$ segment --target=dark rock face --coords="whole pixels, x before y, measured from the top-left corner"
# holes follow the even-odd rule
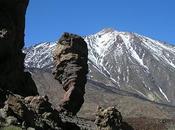
[[[80,36],[68,33],[64,33],[60,39],[54,52],[54,61],[56,65],[56,69],[53,73],[56,79],[62,84],[63,88],[66,92],[64,95],[63,99],[60,104],[61,110],[65,110],[69,113],[75,115],[80,109],[84,101],[85,88],[86,80],[87,82],[86,75],[88,72],[88,66],[87,62],[88,58],[88,51],[86,42]]]
[[[8,0],[0,0],[0,90],[0,98],[2,99],[0,104],[2,104],[2,101],[5,100],[4,94],[5,95],[7,95],[5,91],[9,91],[23,96],[36,95],[38,94],[35,84],[31,78],[30,74],[28,72],[24,72],[24,59],[25,55],[22,53],[22,49],[24,45],[24,38],[25,18],[25,14],[27,6],[29,1],[27,0],[12,0],[14,1]]]

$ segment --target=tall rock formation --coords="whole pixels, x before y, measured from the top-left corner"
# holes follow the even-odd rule
[[[29,0],[0,0],[0,98],[1,100],[0,107],[5,99],[5,95],[7,94],[7,91],[22,95],[22,96],[37,95],[38,93],[35,84],[31,78],[30,74],[28,72],[24,72],[24,60],[25,54],[22,53],[22,49],[24,45],[24,36],[25,20],[25,16],[26,10]]]
[[[64,90],[66,91],[60,105],[61,110],[65,111],[73,115],[74,115],[79,111],[81,107],[84,102],[85,86],[87,79],[86,80],[86,75],[88,72],[88,66],[87,62],[88,58],[88,52],[87,45],[83,38],[80,37],[80,36],[68,33],[64,33],[58,42],[57,46],[54,52],[54,60],[56,67],[55,71],[53,73],[56,79],[62,84]]]
[[[22,53],[22,49],[24,45],[24,39],[25,17],[26,10],[29,0],[0,0],[0,129],[7,128],[12,126],[12,130],[16,125],[19,128],[25,129],[48,130],[68,130],[67,126],[71,129],[79,130],[79,127],[73,123],[66,122],[62,122],[59,116],[59,112],[52,108],[52,105],[48,101],[47,95],[43,97],[38,95],[37,89],[34,82],[31,77],[30,73],[24,71],[24,60],[25,54]]]

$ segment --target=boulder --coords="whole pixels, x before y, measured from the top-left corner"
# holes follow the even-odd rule
[[[24,121],[31,126],[34,126],[34,120],[33,120],[35,116],[35,113],[28,108],[30,108],[29,105],[25,104],[24,98],[22,96],[16,95],[10,95],[8,99],[5,103],[4,110],[6,107],[6,110],[9,115],[9,116],[13,116],[19,119],[19,121]]]
[[[45,112],[52,112],[53,111],[51,103],[49,101],[47,96],[31,96],[27,97],[23,100],[25,100],[25,103],[29,104],[29,105],[32,110],[33,111],[37,113],[38,114],[43,114]]]
[[[96,118],[95,123],[97,126],[98,130],[123,130],[122,127],[122,117],[120,112],[114,107],[108,107],[107,109],[101,108],[103,107],[98,107],[96,114]]]
[[[60,118],[59,113],[57,110],[53,109],[47,98],[47,96],[33,96],[27,97],[25,98],[19,95],[9,95],[8,99],[5,103],[5,104],[4,108],[0,109],[0,127],[8,126],[12,125],[16,125],[26,129],[30,127],[32,128],[36,128],[38,130],[59,130],[63,129],[64,125]]]

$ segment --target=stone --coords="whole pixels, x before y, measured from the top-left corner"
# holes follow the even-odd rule
[[[82,37],[79,36],[74,34],[68,33],[64,33],[59,40],[53,55],[55,65],[55,69],[53,73],[56,80],[57,79],[62,85],[64,90],[66,91],[62,100],[61,99],[60,107],[60,111],[65,111],[70,114],[75,115],[79,111],[81,107],[84,102],[85,86],[87,80],[86,76],[88,72],[88,63],[87,65],[88,57],[88,51],[87,44]]]
[[[97,126],[98,130],[122,130],[122,117],[120,112],[114,107],[109,107],[105,109],[101,107],[99,107],[97,108],[96,117],[95,123]]]
[[[7,116],[7,111],[3,108],[1,109],[0,110],[0,118],[4,118],[4,120]]]
[[[27,130],[37,130],[35,128],[29,127],[28,126]]]
[[[2,116],[4,120],[5,118],[4,124],[6,123],[7,127],[9,125],[15,125],[13,124],[19,125],[23,128],[26,129],[29,127],[33,128],[37,128],[38,130],[42,129],[47,130],[47,129],[56,130],[61,130],[63,124],[60,118],[59,113],[58,111],[52,108],[50,102],[49,104],[47,96],[33,96],[25,97],[25,98],[19,95],[9,95],[8,100],[7,100],[3,109],[0,109],[3,113],[7,113],[3,116]]]
[[[43,97],[44,96],[34,96],[31,100],[30,98],[30,102],[28,99],[28,102],[32,109],[34,111],[38,114],[43,114],[45,112],[51,112],[52,110],[51,105],[52,104],[48,102],[48,100],[47,96]],[[26,101],[26,98],[25,99]]]
[[[8,116],[6,119],[7,126],[8,125],[17,125],[18,123],[17,117],[16,119],[14,116]]]
[[[8,108],[7,110],[9,114],[9,110],[11,113],[10,115],[17,117],[17,118],[22,120],[26,122],[27,123],[32,126],[34,125],[34,121],[35,113],[27,108],[31,108],[27,105],[29,104],[25,104],[24,99],[24,98],[18,95],[10,95],[8,99],[5,104],[5,107]]]
[[[9,92],[22,95],[23,96],[38,95],[37,89],[34,82],[31,77],[30,73],[26,72],[24,72],[24,60],[25,54],[22,53],[22,49],[24,45],[24,39],[25,19],[25,15],[27,6],[29,1],[27,0],[0,0],[0,107],[3,107],[3,103],[6,99],[6,95],[9,95]]]

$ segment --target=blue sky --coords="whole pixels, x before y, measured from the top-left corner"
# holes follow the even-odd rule
[[[105,28],[113,28],[117,30],[122,31],[135,32],[158,40],[165,41],[172,44],[175,44],[175,0],[30,0],[26,16],[26,34],[25,38],[26,46],[42,42],[49,41],[54,41],[59,39],[60,35],[64,32],[70,32],[75,33],[81,35],[87,35],[95,33]]]

